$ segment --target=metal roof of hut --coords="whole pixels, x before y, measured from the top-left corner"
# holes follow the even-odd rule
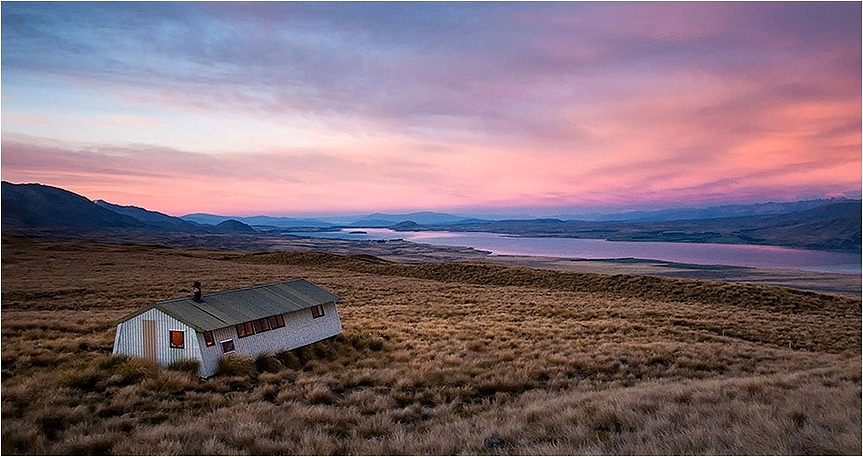
[[[284,314],[332,302],[338,301],[339,297],[321,288],[305,279],[301,278],[293,280],[219,292],[203,295],[202,301],[196,302],[192,296],[164,301],[137,311],[122,318],[117,322],[123,322],[151,308],[156,308],[199,331],[209,331],[279,314]]]

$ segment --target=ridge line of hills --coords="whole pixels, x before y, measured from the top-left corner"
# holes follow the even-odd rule
[[[303,228],[321,230],[354,227],[386,227],[394,230],[427,231],[478,231],[504,233],[519,236],[594,238],[616,241],[657,241],[771,245],[822,250],[861,252],[861,201],[841,199],[797,202],[797,204],[751,205],[762,208],[806,208],[802,211],[699,219],[665,220],[597,221],[549,219],[525,219],[491,220],[464,217],[441,213],[423,212],[396,215],[377,213],[346,223],[331,223],[319,219],[260,216],[233,218],[198,213],[177,217],[135,206],[118,205],[101,200],[92,200],[64,189],[40,184],[15,184],[2,181],[2,229],[26,232],[36,230],[86,232],[90,231],[135,230],[166,232],[212,233],[237,233],[280,232],[288,228]]]
[[[749,204],[725,205],[702,208],[680,208],[634,211],[599,214],[562,215],[542,217],[526,216],[494,216],[478,217],[428,211],[395,214],[375,213],[367,215],[314,217],[301,218],[268,216],[264,215],[248,216],[217,215],[206,213],[191,213],[179,217],[187,221],[205,224],[214,224],[231,218],[253,226],[269,226],[290,228],[297,227],[307,228],[332,226],[382,228],[409,221],[428,226],[443,225],[463,225],[488,223],[506,220],[533,220],[599,222],[648,222],[711,219],[733,217],[758,216],[789,213],[812,209],[834,203],[840,203],[857,200],[841,197],[836,198],[814,199],[791,202],[768,202]]]
[[[36,230],[74,231],[81,232],[118,229],[127,229],[213,233],[253,233],[255,229],[239,221],[229,220],[210,226],[206,226],[189,222],[176,217],[134,206],[124,206],[112,204],[101,200],[92,201],[83,196],[61,188],[39,184],[15,184],[2,181],[2,230],[17,230],[21,231]]]
[[[802,211],[780,214],[703,219],[664,221],[622,221],[608,222],[586,221],[564,221],[556,219],[504,220],[486,223],[451,226],[442,225],[432,227],[406,222],[393,226],[393,230],[418,231],[449,230],[467,232],[484,232],[503,233],[520,236],[561,237],[604,239],[611,241],[648,241],[704,243],[769,245],[819,250],[861,252],[861,203],[858,199],[825,205]]]

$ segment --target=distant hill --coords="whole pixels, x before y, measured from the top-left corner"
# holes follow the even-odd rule
[[[202,213],[193,213],[179,217],[184,220],[200,224],[215,225],[228,220],[236,220],[252,226],[268,226],[288,228],[307,227],[330,227],[334,224],[311,218],[291,218],[287,217],[259,216],[242,217],[232,216],[225,216]]]
[[[398,230],[409,231],[414,229],[420,227],[420,225],[414,221],[406,220],[392,226],[390,227],[394,230]]]
[[[819,207],[809,210],[787,214],[763,217],[757,228],[750,230],[741,230],[741,235],[752,237],[753,241],[760,242],[769,241],[773,244],[796,245],[815,249],[852,250],[860,251],[861,247],[861,218],[863,214],[860,201],[848,201]]]
[[[95,200],[94,203],[102,207],[117,213],[126,215],[135,219],[149,226],[179,230],[195,230],[199,227],[197,225],[183,220],[179,218],[167,215],[159,212],[147,210],[136,206],[123,206],[110,203],[103,200]]]
[[[93,230],[112,228],[145,228],[145,224],[127,215],[121,214],[102,207],[82,196],[60,188],[38,184],[15,184],[2,181],[2,229],[52,229]]]
[[[226,220],[232,219],[232,217],[215,215],[204,213],[193,213],[191,214],[187,214],[179,217],[183,220],[200,224],[215,225]]]
[[[243,222],[231,219],[221,222],[214,227],[208,230],[215,232],[222,233],[254,233],[258,231]]]
[[[394,214],[376,213],[365,216],[347,225],[354,227],[387,227],[405,221],[413,221],[421,225],[456,225],[474,223],[480,223],[491,222],[486,220],[454,215],[445,213],[429,212],[415,212],[404,214]]]

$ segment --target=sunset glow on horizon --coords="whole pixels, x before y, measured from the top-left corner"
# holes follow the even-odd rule
[[[551,214],[573,208],[702,206],[858,195],[861,187],[861,3],[89,3],[6,3],[2,4],[2,180],[59,186],[92,198],[180,215],[188,213],[299,215],[385,211],[528,211]]]

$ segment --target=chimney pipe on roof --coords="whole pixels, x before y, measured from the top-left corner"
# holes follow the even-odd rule
[[[201,285],[200,281],[195,281],[193,290],[194,296],[194,301],[197,302],[201,302]]]

